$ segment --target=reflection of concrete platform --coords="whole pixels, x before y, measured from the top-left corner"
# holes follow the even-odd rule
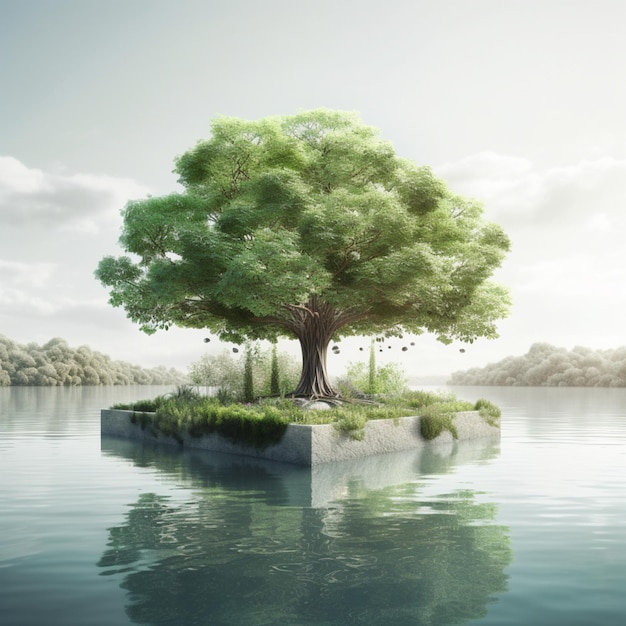
[[[447,430],[435,439],[427,441],[420,434],[420,417],[413,416],[394,419],[368,421],[365,426],[365,437],[361,440],[355,440],[347,433],[340,432],[332,425],[289,425],[280,443],[263,448],[257,448],[233,443],[218,435],[209,435],[197,438],[185,435],[182,442],[184,447],[246,456],[312,467],[332,462],[351,460],[394,452],[452,445],[456,442]],[[130,421],[132,411],[102,409],[101,414],[101,434],[138,440],[162,442],[179,446],[178,442],[171,438],[156,434]],[[455,420],[459,441],[479,439],[498,440],[501,429],[489,425],[475,411],[458,413]]]
[[[376,491],[413,482],[421,476],[452,473],[460,465],[485,462],[499,455],[499,438],[481,438],[424,447],[307,467],[280,463],[259,458],[215,452],[211,454],[191,448],[178,451],[171,446],[161,446],[153,438],[150,443],[105,436],[101,439],[101,448],[104,454],[129,460],[143,467],[151,466],[178,478],[182,476],[194,486],[201,487],[218,481],[226,488],[233,487],[255,491],[258,497],[276,506],[290,506],[324,508],[351,495]]]

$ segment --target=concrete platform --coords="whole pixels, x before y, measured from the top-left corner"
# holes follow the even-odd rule
[[[432,441],[425,440],[420,433],[420,418],[416,416],[368,421],[365,426],[365,434],[362,440],[355,440],[347,433],[339,432],[332,424],[322,425],[289,425],[280,443],[261,448],[234,443],[216,434],[195,438],[184,434],[182,444],[170,437],[144,430],[138,425],[131,422],[132,411],[102,409],[101,414],[101,435],[144,441],[157,442],[193,449],[240,455],[303,466],[313,467],[322,464],[363,458],[375,455],[442,445],[450,445],[455,441],[450,432],[445,431]],[[476,411],[458,412],[455,421],[459,441],[479,439],[484,438],[496,442],[500,437],[500,429],[489,425]]]

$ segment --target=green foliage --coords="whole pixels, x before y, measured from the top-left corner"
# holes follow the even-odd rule
[[[271,357],[270,380],[270,395],[280,395],[281,391],[280,380],[280,370],[278,358],[277,347],[275,343],[272,348]]]
[[[195,388],[189,385],[178,385],[174,392],[168,395],[175,399],[180,401],[193,403],[200,400],[201,396]]]
[[[364,427],[368,419],[368,413],[361,407],[343,407],[335,411],[335,416],[334,427],[339,431],[348,433],[354,440],[362,440],[365,435]]]
[[[249,403],[254,402],[254,392],[253,369],[253,362],[254,356],[250,345],[248,345],[245,352],[244,361],[243,399],[243,401]]]
[[[119,403],[112,405],[112,409],[136,411],[137,412],[154,412],[161,405],[164,400],[164,397],[158,397],[154,399],[141,400],[131,403]]]
[[[476,409],[470,402],[458,400],[451,394],[447,394],[438,396],[434,394],[414,392],[414,396],[409,402],[413,403],[418,410],[418,414],[420,417],[420,427],[422,436],[427,440],[434,439],[446,430],[450,432],[455,439],[459,436],[454,422],[457,412],[471,411]]]
[[[247,353],[234,358],[231,352],[225,351],[218,355],[205,355],[190,365],[189,372],[190,378],[195,385],[213,388],[223,403],[242,401],[252,401],[255,396],[279,395],[284,396],[295,389],[300,373],[300,366],[294,358],[285,353],[277,352],[274,357],[274,349],[262,351],[255,347],[251,353],[252,358],[249,364],[248,377],[252,374],[252,384],[253,394],[246,397],[244,393],[244,384]],[[273,390],[272,384],[278,385],[278,392]],[[272,383],[272,376],[276,376],[276,380]]]
[[[20,345],[0,335],[0,386],[21,385],[48,386],[107,385],[149,384],[154,385],[182,383],[186,377],[175,370],[162,367],[147,369],[121,361],[112,361],[109,356],[93,351],[87,346],[72,348],[61,338],[52,339],[42,346],[35,343]]]
[[[445,402],[451,402],[456,400],[454,394],[450,393],[445,393],[421,390],[412,390],[402,394],[402,401],[406,403],[410,407],[418,409],[433,404]]]
[[[423,438],[427,440],[430,440],[434,439],[444,432],[444,430],[449,430],[455,439],[457,437],[456,430],[451,417],[446,414],[442,415],[432,411],[432,413],[422,415],[420,421],[420,432]]]
[[[386,332],[434,333],[442,342],[497,336],[495,322],[508,313],[509,299],[504,289],[488,281],[510,247],[508,238],[498,226],[483,222],[481,205],[455,195],[427,169],[397,156],[389,143],[354,114],[323,109],[254,121],[220,117],[212,122],[212,136],[176,159],[176,168],[184,193],[129,202],[123,211],[124,225],[120,243],[129,256],[103,258],[95,275],[110,291],[110,304],[124,307],[129,317],[149,333],[175,325],[210,329],[223,339],[237,342],[286,336],[300,339],[304,365],[298,391],[305,395],[332,394],[323,363],[329,340],[347,335]]]
[[[501,409],[490,401],[480,397],[476,402],[473,408],[478,411],[481,417],[491,426],[500,426]]]
[[[374,339],[372,338],[370,345],[369,361],[368,376],[368,385],[366,391],[366,393],[372,394],[377,393],[376,387],[377,379],[380,380],[380,376],[377,377],[375,345]],[[354,379],[354,374],[351,378],[349,371],[348,378]],[[358,387],[358,382],[355,381],[354,384]]]
[[[159,433],[157,428],[154,426],[153,421],[154,419],[152,414],[148,412],[133,412],[130,417],[131,423],[140,425],[142,431],[148,430],[154,437],[158,437]]]
[[[440,405],[431,405],[420,410],[420,431],[425,440],[432,440],[441,434],[446,430],[450,432],[456,440],[458,436],[454,421],[455,414]]]
[[[243,398],[243,363],[241,358],[234,359],[228,351],[224,350],[220,355],[205,355],[196,362],[192,363],[189,369],[190,377],[193,384],[216,389],[219,396],[225,401],[229,400],[234,401]]]
[[[393,394],[398,395],[403,393],[408,390],[406,374],[403,369],[399,364],[391,363],[375,368],[373,371],[371,367],[366,367],[364,363],[349,363],[345,377],[339,384],[343,394],[350,395],[354,395],[360,392],[370,395],[383,394]]]
[[[160,395],[152,399],[146,399],[128,403],[119,403],[112,405],[111,409],[129,410],[137,412],[154,412],[160,407],[168,401],[173,399],[182,403],[195,403],[200,401],[203,397],[192,386],[184,384],[185,385],[178,385],[175,390],[166,394]]]
[[[216,398],[201,398],[194,402],[182,401],[175,398],[171,398],[160,404],[152,418],[150,425],[163,435],[170,436],[182,443],[185,432],[194,437],[216,433],[234,442],[259,447],[265,447],[280,440],[288,424],[281,412],[275,407],[270,406],[231,404],[224,407]]]

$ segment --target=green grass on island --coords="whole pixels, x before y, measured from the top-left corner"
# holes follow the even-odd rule
[[[333,424],[339,431],[348,433],[355,439],[363,439],[365,423],[369,420],[392,419],[416,415],[420,416],[421,435],[429,441],[447,430],[457,439],[454,421],[457,412],[477,411],[488,424],[498,427],[501,413],[496,405],[482,398],[474,403],[457,399],[453,394],[422,391],[407,391],[401,394],[376,396],[366,400],[343,399],[327,409],[305,408],[290,398],[262,398],[253,403],[223,402],[217,397],[200,395],[191,387],[180,387],[174,393],[128,404],[117,404],[110,408],[133,411],[130,420],[156,435],[170,436],[182,443],[184,434],[196,437],[216,433],[234,442],[262,448],[279,442],[289,424]]]

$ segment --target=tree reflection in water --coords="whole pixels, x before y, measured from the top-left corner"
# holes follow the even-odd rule
[[[137,465],[152,465],[184,482],[182,486],[190,489],[188,501],[173,501],[170,497],[146,492],[131,506],[122,525],[110,529],[108,547],[99,562],[103,575],[123,575],[122,587],[128,591],[127,616],[138,624],[395,624],[452,625],[485,615],[493,595],[506,589],[505,569],[512,557],[507,527],[495,524],[496,505],[477,501],[476,493],[466,490],[426,497],[417,471],[413,481],[372,491],[353,479],[343,497],[321,508],[291,504],[279,473],[233,460],[226,466],[208,465],[197,457],[134,445],[125,449]],[[303,488],[302,471],[294,469]]]

